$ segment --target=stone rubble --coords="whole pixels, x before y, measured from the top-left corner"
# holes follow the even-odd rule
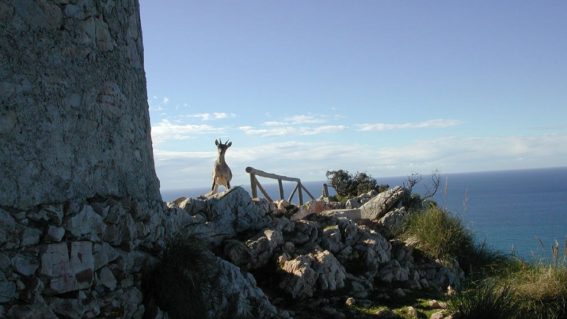
[[[402,242],[388,239],[388,231],[396,232],[408,214],[401,198],[393,199],[406,192],[397,188],[385,195],[368,199],[362,206],[369,216],[377,216],[376,223],[382,227],[375,229],[365,222],[325,213],[337,207],[322,200],[309,206],[318,208],[303,219],[289,219],[300,209],[288,203],[274,203],[253,199],[239,186],[229,191],[202,198],[184,198],[168,203],[156,202],[150,207],[130,199],[96,198],[81,202],[41,205],[29,210],[0,209],[0,246],[0,308],[8,317],[22,318],[35,316],[77,318],[112,317],[119,313],[125,318],[141,318],[148,308],[144,301],[142,282],[144,273],[156,266],[168,240],[180,235],[200,240],[216,255],[217,265],[214,286],[207,297],[212,301],[210,313],[214,317],[223,315],[230,309],[244,316],[251,313],[258,318],[292,318],[299,315],[272,296],[304,302],[324,296],[342,296],[341,303],[350,297],[357,303],[366,303],[370,295],[384,292],[382,286],[396,287],[388,293],[389,298],[398,298],[410,290],[433,289],[444,291],[448,286],[459,287],[464,275],[458,264],[413,257],[413,249]],[[345,314],[326,303],[327,312],[338,318]],[[158,308],[154,318],[167,318],[166,314]],[[68,300],[69,293],[77,297]],[[270,291],[270,299],[263,289]]]

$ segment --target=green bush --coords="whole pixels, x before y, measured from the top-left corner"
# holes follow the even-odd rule
[[[212,254],[199,242],[194,239],[186,239],[178,238],[168,243],[162,259],[153,272],[148,275],[145,281],[145,290],[155,301],[160,308],[168,313],[169,318],[176,319],[200,319],[207,318],[207,309],[204,297],[210,289],[211,271],[216,265]]]
[[[377,180],[367,173],[357,172],[354,176],[347,171],[342,169],[335,171],[327,171],[326,175],[329,184],[331,184],[336,191],[339,198],[342,197],[351,198],[372,190],[380,191],[389,186],[385,185],[378,185]]]
[[[459,260],[462,255],[470,253],[474,246],[474,242],[472,234],[463,225],[460,219],[446,211],[438,207],[432,206],[420,212],[412,214],[402,236],[416,247],[431,257],[436,259],[455,258]]]

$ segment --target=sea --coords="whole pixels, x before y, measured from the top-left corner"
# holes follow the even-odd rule
[[[567,167],[555,168],[450,174],[439,174],[440,185],[434,199],[439,205],[459,217],[467,228],[474,234],[477,241],[493,249],[518,256],[526,260],[535,261],[544,261],[550,259],[552,247],[556,241],[560,246],[560,251],[567,253]],[[170,201],[182,196],[195,197],[206,193],[209,188],[194,188],[189,189],[161,191],[164,201]],[[424,195],[432,185],[431,175],[424,175],[412,191]],[[375,176],[379,184],[386,184],[392,186],[407,184],[407,176],[381,178]],[[316,197],[321,196],[325,181],[303,182],[304,186]],[[272,198],[279,198],[277,184],[270,184],[268,180],[259,180]],[[288,197],[296,183],[284,183],[284,195]],[[249,191],[251,185],[240,185]],[[304,194],[304,199],[309,200],[308,196]],[[329,187],[331,195],[334,191]],[[297,193],[294,198],[296,203]]]

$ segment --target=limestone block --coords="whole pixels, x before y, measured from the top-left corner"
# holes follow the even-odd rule
[[[107,243],[102,242],[104,243],[100,244],[95,244],[93,247],[94,269],[97,270],[107,265],[117,259],[120,255],[117,250]]]
[[[317,281],[319,289],[323,291],[333,291],[345,287],[346,270],[338,260],[337,260],[333,254],[326,250],[317,252],[312,255],[314,260],[313,267],[315,271],[319,274]]]
[[[60,242],[64,236],[65,234],[65,230],[63,227],[59,227],[50,225],[47,230],[46,237],[45,235],[45,240],[49,242]]]
[[[58,316],[54,314],[52,310],[43,302],[41,303],[37,303],[30,305],[23,304],[21,305],[16,305],[10,308],[8,312],[8,318],[22,318],[29,319],[27,318],[50,319],[58,319]]]
[[[41,255],[41,273],[51,278],[49,287],[54,294],[58,294],[87,288],[91,286],[94,275],[94,258],[92,252],[92,242],[72,242],[69,251],[66,243],[60,243],[47,245],[45,252]]]
[[[48,222],[55,225],[61,225],[63,218],[64,214],[62,205],[43,205],[41,209],[37,211],[33,211],[27,214],[27,218],[34,221],[39,222]]]
[[[0,272],[0,303],[6,303],[12,301],[12,299],[16,298],[17,292],[17,288],[15,282],[7,280],[3,272]]]
[[[407,190],[400,186],[398,186],[387,190],[377,195],[360,207],[361,218],[366,219],[379,219],[392,209],[403,197],[407,195]]]
[[[19,234],[22,230],[22,227],[16,223],[15,219],[13,218],[11,214],[1,209],[0,210],[0,247],[7,249],[11,249],[16,248],[20,245],[20,238]]]
[[[209,310],[209,317],[214,318],[244,317],[263,318],[276,318],[277,310],[270,302],[268,298],[261,289],[257,287],[255,279],[251,274],[243,272],[236,266],[220,258],[216,258],[215,264],[213,272],[211,287],[204,300],[208,303],[207,308]]]
[[[344,246],[342,242],[342,236],[338,226],[331,226],[323,229],[323,233],[320,245],[324,248],[334,253],[337,253],[342,250]]]
[[[406,209],[402,207],[389,212],[379,219],[378,222],[380,225],[384,226],[387,231],[389,236],[393,236],[402,232],[405,225],[410,215],[406,210]]]
[[[103,285],[107,288],[111,290],[111,291],[116,289],[117,285],[117,281],[114,275],[111,270],[107,267],[103,267],[98,273],[98,282]]]
[[[67,231],[77,239],[87,239],[99,241],[100,237],[103,233],[106,226],[103,221],[102,217],[96,213],[91,205],[84,205],[83,209],[75,215],[69,216],[65,219],[64,226]]]
[[[270,260],[272,256],[275,249],[280,246],[284,243],[283,235],[280,231],[272,229],[266,229],[254,237],[246,241],[246,246],[248,246],[251,254],[252,254],[254,262],[251,268],[260,268],[266,265]]]
[[[84,315],[87,309],[81,302],[79,299],[59,298],[53,298],[50,303],[50,307],[53,309],[54,313],[64,318],[83,318]]]
[[[12,263],[16,272],[24,276],[30,276],[34,275],[40,264],[38,258],[34,256],[18,254],[12,259]]]
[[[282,279],[279,285],[283,290],[290,294],[293,299],[312,296],[316,290],[325,291],[333,291],[344,287],[347,274],[344,268],[336,258],[327,250],[322,251],[317,251],[304,255],[298,256],[292,259],[284,258],[280,258],[279,266],[280,270],[283,274]]]
[[[8,255],[4,253],[0,253],[0,271],[3,272],[7,272],[11,266],[12,264],[10,257]]]
[[[42,234],[42,231],[38,229],[31,227],[26,227],[22,233],[21,241],[20,242],[22,246],[31,246],[36,245],[40,242],[40,238]]]
[[[318,238],[318,229],[316,223],[311,221],[305,220],[300,220],[295,222],[295,226],[293,232],[285,232],[284,235],[287,241],[289,241],[297,245],[303,245],[309,243],[314,243]]]

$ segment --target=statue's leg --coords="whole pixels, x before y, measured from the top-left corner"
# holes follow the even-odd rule
[[[227,181],[227,189],[228,189],[232,188],[230,186],[230,181]]]

